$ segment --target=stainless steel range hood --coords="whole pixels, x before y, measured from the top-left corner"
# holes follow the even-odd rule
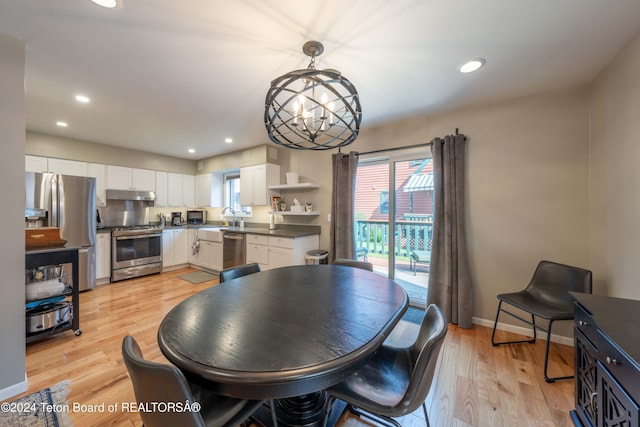
[[[155,192],[151,191],[125,190],[110,189],[106,189],[106,196],[107,200],[122,200],[145,201],[155,201],[156,197]]]

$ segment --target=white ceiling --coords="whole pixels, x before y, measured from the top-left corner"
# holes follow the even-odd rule
[[[363,114],[362,129],[402,116],[440,112],[469,105],[545,91],[589,82],[640,29],[640,1],[636,0],[304,0],[118,0],[125,4],[114,10],[103,9],[85,0],[0,0],[0,32],[27,43],[26,83],[28,130],[126,147],[178,157],[198,159],[268,142],[263,121],[264,99],[272,79],[291,70],[306,68],[310,59],[300,51],[306,40],[321,40],[325,53],[316,59],[316,68],[338,68],[359,90]],[[478,57],[486,58],[488,64],[476,74],[462,75],[455,70],[463,61]],[[93,102],[81,106],[72,97],[79,92],[88,95]],[[69,122],[67,129],[54,126],[57,119]],[[234,144],[224,144],[224,137],[233,137]],[[195,148],[196,154],[187,153],[188,148]]]

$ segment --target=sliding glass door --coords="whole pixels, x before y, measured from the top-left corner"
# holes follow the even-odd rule
[[[418,306],[425,306],[428,280],[433,220],[433,179],[431,158],[413,155],[380,159],[360,160],[357,174],[354,216],[357,254],[360,260],[365,259],[374,265],[374,271],[393,279],[405,288],[409,295],[411,304]]]

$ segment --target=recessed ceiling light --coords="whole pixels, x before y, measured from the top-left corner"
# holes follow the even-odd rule
[[[464,73],[470,73],[476,71],[485,65],[486,61],[486,60],[482,58],[478,58],[466,62],[463,64],[458,68],[459,72]]]
[[[76,95],[75,97],[76,101],[80,102],[81,103],[89,103],[90,101],[90,100],[87,96],[83,95]]]
[[[93,3],[102,7],[107,8],[113,8],[117,7],[118,4],[117,0],[89,0]]]
[[[195,153],[195,149],[191,148],[187,150],[189,151],[187,152],[191,153]]]
[[[232,138],[225,138],[225,143],[229,143],[228,144],[233,142]]]
[[[56,124],[57,126],[62,127],[68,127],[68,123],[63,121],[57,121]]]

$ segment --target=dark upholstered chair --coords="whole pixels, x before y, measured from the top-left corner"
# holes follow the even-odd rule
[[[201,406],[200,411],[139,411],[140,417],[146,427],[172,427],[176,426],[201,427],[208,426],[223,427],[230,426],[236,427],[245,420],[261,405],[262,401],[252,401],[220,396],[189,382],[178,368],[172,365],[158,363],[145,360],[135,339],[127,335],[122,342],[122,355],[132,381],[137,403],[151,405],[158,402],[173,402],[181,404],[198,402]]]
[[[358,261],[349,259],[342,258],[338,258],[332,263],[335,265],[349,266],[352,267],[364,269],[369,271],[373,271],[373,266],[371,263],[362,261]]]
[[[220,283],[251,274],[256,273],[261,271],[259,264],[255,263],[250,263],[222,270],[219,275],[220,279]]]
[[[573,376],[568,376],[549,378],[548,373],[548,360],[551,331],[553,323],[560,320],[570,320],[574,318],[574,309],[573,300],[569,293],[571,291],[586,293],[592,293],[592,275],[591,271],[580,268],[548,261],[540,261],[529,284],[525,289],[518,292],[501,294],[497,296],[499,300],[492,336],[492,342],[494,346],[505,344],[526,343],[536,343],[536,330],[541,330],[547,334],[544,366],[544,377],[546,382],[573,378]],[[531,326],[533,330],[533,338],[528,340],[496,342],[495,337],[496,328],[501,311]],[[530,321],[515,313],[510,312],[502,307],[504,302],[531,315]],[[548,321],[548,327],[545,328],[535,323],[535,316]]]
[[[327,390],[332,403],[335,398],[345,401],[352,412],[385,424],[400,426],[398,422],[390,417],[400,417],[410,413],[422,405],[427,425],[430,426],[425,401],[431,387],[439,354],[447,332],[447,324],[443,315],[439,308],[432,304],[427,307],[418,335],[414,343],[408,347],[396,347],[383,344],[370,361],[347,379]]]

